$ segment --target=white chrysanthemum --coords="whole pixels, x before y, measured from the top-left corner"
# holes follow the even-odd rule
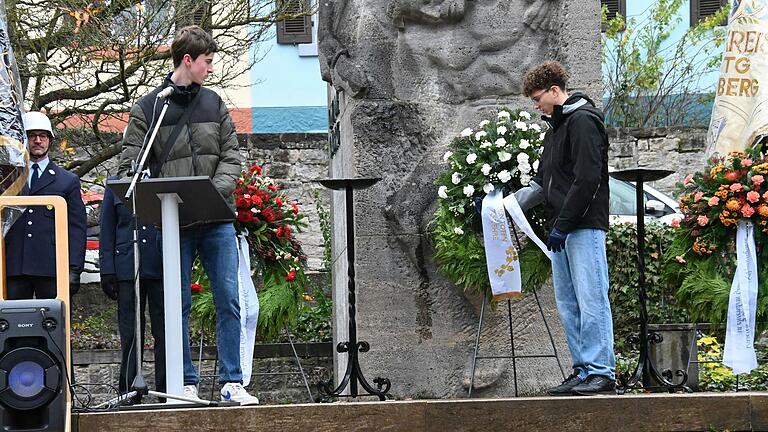
[[[500,111],[497,115],[498,118],[510,118],[510,113],[506,111]]]
[[[448,151],[444,154],[443,159],[446,163],[453,154],[453,152],[452,151]]]
[[[443,186],[440,186],[438,190],[438,196],[443,199],[444,199],[448,198],[447,191],[447,186]]]
[[[532,167],[534,171],[538,171],[539,164],[539,160],[535,160],[532,165]]]
[[[481,172],[486,176],[488,176],[492,169],[492,168],[489,164],[485,163],[481,168]]]
[[[511,175],[508,170],[504,170],[498,173],[499,182],[500,180],[502,183],[506,183],[507,182],[511,179]]]
[[[471,128],[466,128],[460,132],[460,136],[463,137],[468,137],[472,135],[473,131]]]
[[[482,128],[489,124],[491,122],[488,120],[483,120],[479,123],[479,127]]]
[[[531,118],[531,114],[526,111],[520,111],[518,115],[519,115],[520,118],[525,118],[523,119],[530,120]]]
[[[494,189],[494,188],[493,184],[488,183],[483,186],[483,191],[487,194],[493,191]]]
[[[516,121],[514,124],[515,128],[522,131],[527,131],[528,129],[528,125],[524,122],[520,121]]]
[[[471,185],[468,185],[463,188],[463,192],[467,197],[471,197],[474,193],[475,192],[475,188]]]
[[[518,169],[519,169],[521,173],[526,174],[530,173],[532,169],[531,165],[529,163],[525,162],[526,163],[521,163],[518,165]]]
[[[520,178],[522,186],[523,185],[529,185],[531,180],[531,176],[527,174],[521,174]]]
[[[456,172],[455,171],[452,175],[451,179],[453,184],[457,185],[461,182],[462,176],[460,173]]]
[[[454,233],[458,235],[463,235],[464,233],[464,231],[459,227],[455,227],[454,229]]]
[[[498,157],[501,162],[505,162],[510,160],[512,158],[512,154],[508,152],[504,151],[501,151],[497,153]]]
[[[547,132],[541,132],[539,136],[540,141],[544,141],[544,140],[546,133]]]
[[[518,154],[516,159],[517,159],[518,164],[528,163],[530,158],[528,154],[522,152]]]
[[[506,140],[502,137],[500,138],[499,138],[495,141],[495,145],[498,147],[505,147],[507,144]]]
[[[535,130],[533,131],[539,132],[541,131],[541,127],[536,123],[534,123],[529,125],[530,129]]]
[[[522,149],[526,149],[530,147],[530,143],[529,141],[525,139],[521,139],[519,144],[519,148]]]
[[[504,135],[508,130],[505,126],[499,126],[497,129],[497,134],[500,135]]]
[[[475,134],[475,138],[478,142],[479,141],[484,137],[487,136],[487,133],[484,131],[480,131]]]
[[[477,155],[474,153],[469,153],[466,158],[466,162],[469,164],[473,164],[477,159]]]
[[[484,142],[481,142],[480,146],[481,150],[483,148],[488,148],[492,146],[492,144],[488,141],[483,141]]]

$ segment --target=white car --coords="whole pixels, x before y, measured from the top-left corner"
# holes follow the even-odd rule
[[[609,206],[610,223],[636,222],[637,207],[636,202],[636,190],[635,183],[622,181],[609,176],[610,197]],[[678,202],[673,198],[644,183],[645,218],[646,222],[655,221],[671,224],[674,219],[682,219],[683,215],[680,211]]]

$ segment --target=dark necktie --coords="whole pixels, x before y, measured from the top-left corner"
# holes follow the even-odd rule
[[[30,183],[30,191],[34,189],[37,182],[39,178],[39,165],[35,162],[32,166],[33,171]]]

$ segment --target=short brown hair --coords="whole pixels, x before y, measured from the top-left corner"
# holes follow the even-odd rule
[[[189,54],[193,60],[202,54],[208,54],[218,52],[218,47],[212,36],[200,27],[196,25],[181,28],[176,34],[171,46],[171,52],[174,64],[174,68],[178,67],[181,63],[185,54]]]
[[[524,78],[523,87],[524,96],[528,97],[538,90],[546,90],[553,86],[558,86],[561,90],[565,91],[569,75],[561,63],[554,61],[547,61],[529,70]]]

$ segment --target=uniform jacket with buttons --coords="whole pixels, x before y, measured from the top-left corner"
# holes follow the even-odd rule
[[[115,274],[119,281],[132,281],[134,276],[134,257],[132,212],[113,194],[111,190],[107,189],[101,206],[99,254],[101,275]],[[162,279],[162,260],[158,242],[158,233],[153,225],[139,223],[138,241],[140,256],[140,278],[145,279]]]
[[[20,276],[25,275],[55,277],[55,235],[54,210],[45,206],[29,206],[11,227],[6,235],[6,271],[8,276]],[[82,271],[84,264],[86,237],[86,217],[85,206],[82,200],[79,177],[61,168],[51,161],[41,174],[32,190],[25,186],[21,195],[39,196],[44,195],[62,196],[67,202],[69,253],[69,266],[77,271]]]

